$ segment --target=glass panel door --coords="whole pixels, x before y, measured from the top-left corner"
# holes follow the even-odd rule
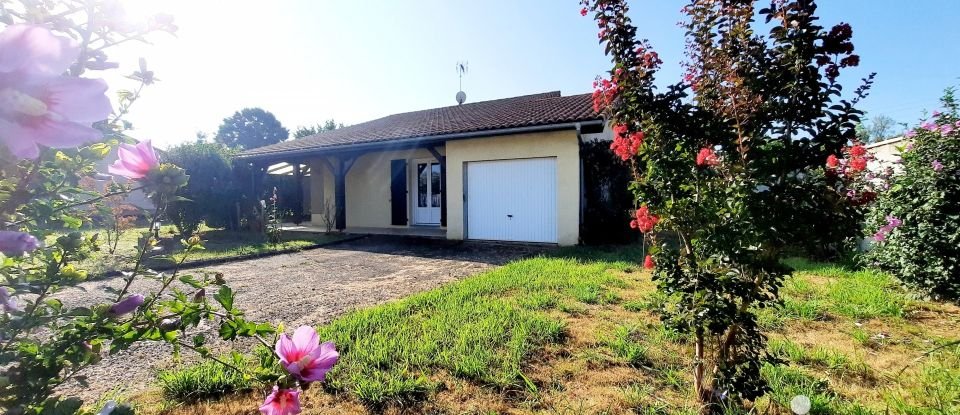
[[[441,181],[441,171],[439,162],[418,162],[416,173],[416,188],[415,223],[420,224],[429,224],[434,225],[440,223],[440,209],[442,200]]]

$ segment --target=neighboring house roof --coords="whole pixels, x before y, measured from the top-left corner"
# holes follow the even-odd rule
[[[878,162],[894,162],[900,159],[900,148],[906,145],[910,140],[903,136],[899,136],[867,145],[865,147],[874,157]]]
[[[907,138],[903,136],[897,136],[891,138],[869,144],[864,147],[867,149],[892,145],[898,145]]]
[[[314,135],[245,151],[240,156],[244,158],[292,153],[300,153],[312,150],[337,149],[361,144],[382,143],[406,139],[439,137],[456,134],[490,131],[492,136],[499,130],[599,120],[603,117],[593,110],[591,94],[582,94],[563,97],[558,91],[514,97],[397,114],[362,123],[324,132]]]

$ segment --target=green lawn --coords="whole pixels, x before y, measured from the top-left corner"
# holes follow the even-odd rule
[[[322,339],[335,341],[342,357],[324,388],[310,388],[306,413],[365,413],[389,412],[432,413],[695,414],[690,393],[691,343],[687,336],[664,328],[652,312],[663,303],[647,273],[634,265],[641,257],[635,248],[608,251],[581,248],[562,251],[557,255],[522,260],[406,299],[351,312],[320,328]],[[770,339],[770,353],[786,362],[780,366],[767,365],[763,372],[773,390],[757,403],[757,413],[788,414],[789,400],[802,393],[814,400],[813,414],[960,414],[960,345],[927,352],[958,338],[960,309],[954,305],[916,300],[885,274],[792,259],[797,272],[786,281],[783,308],[762,311],[762,322]],[[160,395],[170,413],[243,413],[262,399],[261,386],[247,382],[236,386],[220,369],[207,366],[165,372]],[[170,409],[174,398],[198,390],[213,391],[204,397],[252,389],[255,393]]]
[[[200,230],[205,250],[190,252],[185,263],[189,264],[199,261],[222,259],[304,248],[341,239],[346,236],[339,234],[320,234],[297,232],[284,232],[282,242],[278,244],[269,243],[263,234],[254,232],[234,232],[228,230],[204,227]],[[129,230],[122,234],[116,252],[109,253],[106,244],[105,234],[99,230],[86,230],[86,234],[99,233],[99,251],[91,251],[89,257],[80,264],[93,275],[97,275],[114,270],[125,270],[131,267],[137,252],[138,240],[147,228],[142,227]],[[173,260],[179,260],[183,246],[174,226],[168,225],[161,227],[159,244],[145,256],[145,267],[159,267],[173,264]]]

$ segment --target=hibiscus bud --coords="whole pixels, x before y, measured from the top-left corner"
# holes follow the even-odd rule
[[[189,177],[183,169],[172,164],[166,163],[160,165],[156,168],[152,168],[146,172],[143,179],[148,191],[168,195],[172,195],[181,187],[187,184]]]
[[[214,283],[218,285],[222,285],[226,283],[223,272],[217,272],[214,277]]]
[[[114,317],[118,317],[134,311],[144,302],[144,296],[140,294],[135,294],[124,299],[112,305],[108,310],[108,314]]]
[[[13,231],[0,231],[0,252],[9,256],[20,256],[26,253],[36,250],[39,246],[38,240],[34,237],[26,233]]]
[[[201,242],[200,236],[194,235],[187,240],[188,245],[193,246],[199,245]]]
[[[180,327],[181,321],[179,318],[166,318],[161,321],[159,328],[163,331],[171,331],[176,330]]]
[[[204,302],[206,293],[204,288],[202,288],[196,292],[191,300],[195,303],[200,303]]]

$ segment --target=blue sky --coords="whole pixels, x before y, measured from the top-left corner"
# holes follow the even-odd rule
[[[137,45],[118,52],[124,70],[133,70],[138,56],[145,56],[162,81],[147,90],[130,118],[136,129],[131,136],[154,139],[161,147],[192,139],[197,131],[214,132],[222,119],[242,107],[259,106],[273,112],[288,129],[332,118],[350,124],[400,112],[451,105],[458,88],[455,62],[467,60],[470,68],[463,85],[468,102],[555,90],[567,95],[590,91],[593,78],[611,66],[597,43],[595,23],[580,15],[576,0],[502,1],[435,0],[411,2],[387,1],[233,1],[228,3],[190,0],[149,1],[127,0],[132,15],[164,10],[174,13],[181,29],[176,37],[159,35],[154,45]],[[960,59],[955,52],[960,43],[959,0],[820,0],[822,22],[827,25],[843,21],[851,23],[862,64],[843,79],[851,92],[859,78],[874,70],[879,75],[870,96],[861,107],[871,115],[886,114],[904,123],[920,119],[923,109],[933,110],[944,87],[960,84]],[[682,30],[676,26],[684,0],[648,0],[631,2],[633,18],[642,36],[649,38],[665,62],[660,78],[671,82],[679,79],[683,44]],[[112,85],[123,87],[122,81],[110,80]]]

